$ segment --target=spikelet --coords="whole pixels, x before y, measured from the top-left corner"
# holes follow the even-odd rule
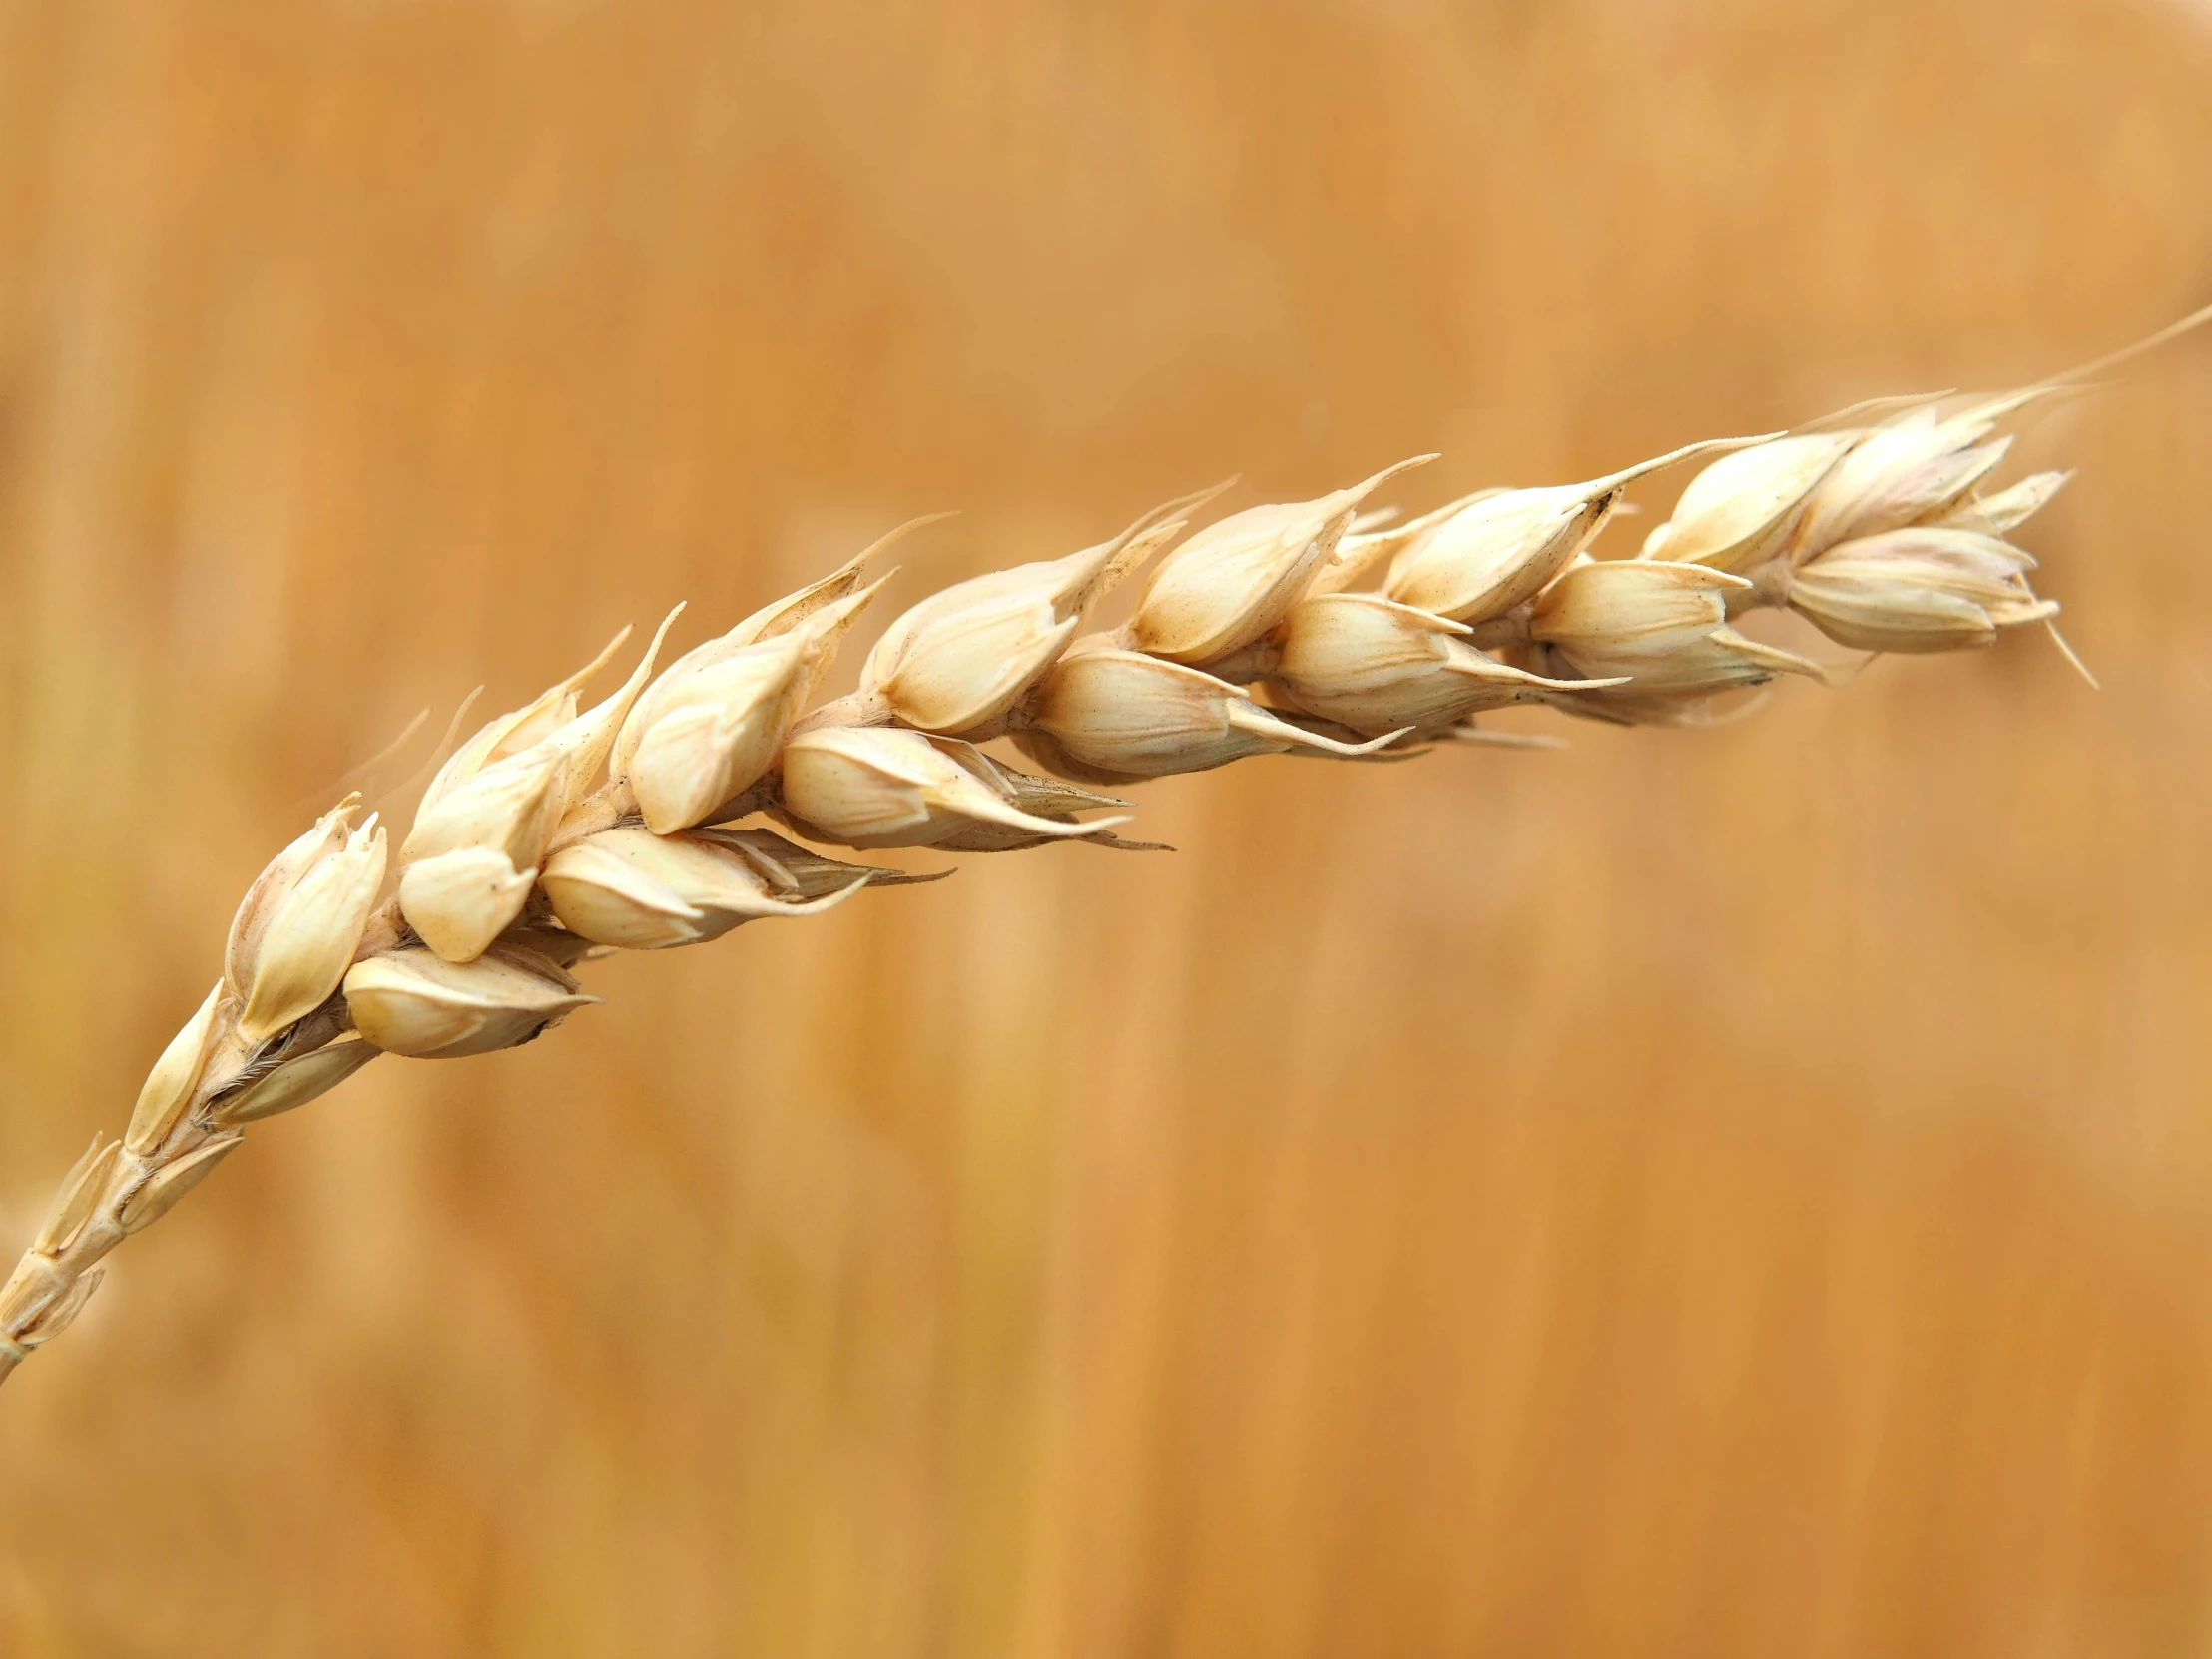
[[[173,1207],[240,1143],[242,1136],[233,1133],[212,1140],[187,1155],[158,1169],[123,1204],[117,1214],[118,1225],[125,1234],[135,1233],[152,1224]]]
[[[1241,650],[1267,634],[1290,608],[1351,526],[1362,499],[1390,478],[1436,457],[1427,454],[1397,463],[1349,488],[1310,501],[1253,507],[1197,531],[1160,563],[1121,641],[1138,651],[1176,663],[1199,666]]]
[[[1304,591],[1308,598],[1352,590],[1370,579],[1373,572],[1472,505],[1513,492],[1503,487],[1488,487],[1457,498],[1425,514],[1400,521],[1395,509],[1385,508],[1362,514],[1339,540],[1335,553],[1313,574]]]
[[[348,1009],[361,1036],[382,1051],[421,1058],[451,1058],[485,1053],[525,1043],[572,1011],[600,999],[581,994],[578,982],[549,958],[515,943],[500,943],[468,963],[453,963],[424,948],[408,947],[365,959],[351,967],[343,983]]]
[[[1922,523],[2002,534],[2041,508],[2065,481],[2065,474],[2040,474],[1982,501],[1975,488],[2004,458],[2012,439],[1995,436],[1999,424],[2031,402],[2079,387],[2068,377],[1983,399],[1945,418],[1936,406],[1943,393],[1870,400],[1812,427],[1717,460],[1690,482],[1670,518],[1647,537],[1642,556],[1745,573],[1778,556],[1802,564],[1840,542]]]
[[[1530,636],[1575,672],[1591,679],[1627,677],[1629,685],[1592,694],[1619,709],[1633,708],[1654,696],[1695,697],[1763,683],[1783,673],[1824,680],[1827,672],[1807,658],[1744,636],[1726,625],[1726,597],[1751,588],[1745,579],[1701,566],[1641,560],[1578,565],[1537,599],[1530,627]]]
[[[68,1330],[104,1280],[106,1268],[94,1267],[48,1305],[21,1335],[19,1345],[27,1349],[35,1348]]]
[[[352,1038],[333,1042],[283,1060],[236,1091],[218,1097],[212,1104],[212,1115],[219,1124],[235,1125],[275,1116],[308,1103],[337,1086],[382,1051],[363,1039]]]
[[[404,917],[426,944],[449,962],[471,961],[519,916],[537,877],[538,867],[559,825],[582,801],[651,673],[659,647],[677,612],[672,612],[623,688],[585,714],[575,714],[575,688],[619,648],[627,629],[592,663],[524,708],[489,724],[442,769],[427,793],[402,848],[399,899]],[[559,723],[521,748],[517,744],[558,718]]]
[[[233,918],[225,949],[225,983],[232,996],[243,1001],[253,976],[255,960],[273,917],[302,876],[324,858],[344,846],[351,817],[359,808],[359,796],[349,795],[271,860],[249,888]]]
[[[208,1059],[215,1033],[218,1006],[225,989],[219,981],[190,1021],[173,1038],[143,1084],[125,1136],[125,1145],[135,1155],[146,1156],[165,1140],[188,1107]]]
[[[1383,590],[1389,598],[1461,623],[1497,618],[1529,600],[1573,563],[1602,529],[1633,481],[1699,454],[1757,442],[1753,439],[1722,439],[1692,444],[1607,476],[1580,484],[1483,492],[1417,523],[1395,552]]]
[[[685,654],[642,694],[616,739],[609,763],[610,776],[627,784],[650,828],[663,833],[705,823],[764,776],[816,682],[831,663],[841,636],[887,579],[864,585],[865,570],[879,553],[911,532],[952,515],[940,513],[909,520],[886,533],[832,573],[754,613],[724,635]]]
[[[1876,652],[1929,653],[1988,645],[2001,629],[2046,621],[2060,610],[2055,602],[2039,599],[2028,586],[2025,573],[2034,567],[2033,558],[1995,537],[1964,529],[1930,527],[1894,531],[1837,545],[1796,573],[1788,588],[1788,604],[1839,644]]]
[[[520,914],[536,876],[537,864],[566,808],[570,782],[569,757],[550,735],[518,753],[502,756],[424,800],[401,850],[400,907],[408,923],[441,956],[460,963],[472,959]]]
[[[124,1144],[95,1135],[90,1147],[65,1177],[31,1248],[34,1254],[51,1256],[69,1248],[90,1218],[110,1178]]]
[[[1305,729],[1263,709],[1239,687],[1192,668],[1102,643],[1079,649],[1061,660],[1040,684],[1022,736],[1024,750],[1077,777],[1140,778],[1208,770],[1245,757],[1303,749],[1345,757],[1370,753],[1402,734],[1395,731],[1367,744],[1348,744]]]
[[[681,658],[638,701],[615,744],[612,769],[627,783],[650,830],[663,834],[711,821],[731,801],[767,773],[847,628],[880,587],[881,582],[809,604],[821,585],[773,608],[765,623],[759,615]]]
[[[1339,593],[1308,598],[1294,608],[1282,627],[1278,662],[1271,678],[1299,708],[1365,736],[1448,727],[1476,713],[1530,700],[1543,691],[1574,693],[1589,689],[1590,682],[1550,680],[1504,664],[1463,642],[1467,626],[1375,595]]]
[[[1211,491],[1156,507],[1108,542],[1056,560],[1036,562],[953,585],[907,611],[889,626],[867,658],[861,677],[861,695],[876,698],[899,725],[947,736],[975,732],[998,723],[1060,654],[1080,626],[1083,612],[1186,527],[1179,513],[1218,492]]]
[[[1922,408],[1863,434],[1819,484],[1789,541],[1786,554],[1800,565],[1840,542],[1885,532],[1940,516],[1960,502],[2002,461],[2012,442],[2009,436],[1985,443],[2001,417],[2013,410],[2021,399],[2014,397],[1981,404],[1943,420],[1931,408]]]
[[[1725,593],[1750,589],[1746,580],[1701,566],[1658,561],[1582,563],[1560,577],[1536,601],[1529,631],[1533,640],[1550,646],[1580,673],[1591,678],[1630,676],[1704,638],[1726,622]]]
[[[1725,455],[1700,471],[1685,488],[1669,519],[1654,529],[1641,549],[1643,558],[1704,565],[1739,574],[1773,558],[1786,543],[1818,487],[1854,445],[1856,433],[1797,433]]]
[[[461,847],[406,866],[398,889],[403,914],[427,944],[450,962],[472,960],[521,914],[539,872],[535,861],[517,869],[512,851],[493,847]],[[552,832],[549,822],[532,837],[540,848]]]
[[[876,872],[855,867],[844,884],[817,898],[793,897],[779,891],[761,866],[766,861],[746,847],[704,831],[660,836],[642,828],[616,828],[563,848],[548,861],[542,880],[554,913],[567,928],[594,943],[628,949],[660,949],[708,941],[751,919],[817,914],[846,900]]]
[[[883,728],[829,728],[799,735],[786,747],[782,801],[786,813],[807,831],[829,841],[863,848],[945,845],[984,826],[1055,839],[1095,835],[1123,820],[1113,819],[1084,824],[1058,822],[1025,812],[924,734]]]
[[[357,947],[383,882],[386,860],[385,834],[372,816],[356,830],[348,829],[359,798],[350,796],[276,859],[255,883],[235,918],[226,957],[226,983],[243,1006],[237,1021],[240,1035],[250,1045],[260,1043],[314,1008],[334,991]]]

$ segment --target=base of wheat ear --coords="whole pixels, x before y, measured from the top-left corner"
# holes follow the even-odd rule
[[[383,828],[348,797],[276,856],[247,892],[231,927],[220,978],[151,1070],[121,1139],[94,1138],[0,1293],[0,1379],[77,1318],[120,1241],[156,1222],[236,1148],[250,1124],[310,1102],[380,1055],[456,1058],[523,1044],[591,1001],[570,970],[597,953],[699,944],[757,917],[815,915],[871,886],[918,878],[826,857],[766,828],[727,828],[762,814],[809,840],[849,847],[999,852],[1076,839],[1119,846],[1116,787],[1271,753],[1396,760],[1448,741],[1514,741],[1475,725],[1480,715],[1521,703],[1628,726],[1705,722],[1719,698],[1788,674],[1824,681],[1823,665],[1737,630],[1744,612],[1785,607],[1853,651],[1923,653],[1976,648],[2058,611],[2030,587],[2033,558],[2006,539],[2068,481],[2052,471],[1987,488],[2011,444],[2005,422],[2118,357],[2000,397],[1891,399],[1784,434],[1704,442],[1586,483],[1480,491],[1401,524],[1366,510],[1373,493],[1424,456],[1315,500],[1251,507],[1184,534],[1219,489],[1165,503],[1098,547],[958,583],[898,616],[868,654],[856,693],[807,710],[841,637],[882,586],[868,566],[907,527],[653,674],[667,624],[614,695],[581,709],[577,690],[616,650],[473,734],[435,773],[394,859]],[[1636,557],[1599,560],[1590,549],[1635,482],[1661,467],[1706,461]],[[1131,620],[1112,633],[1081,633],[1088,608],[1157,556]],[[1016,769],[978,747],[1002,737],[1051,777]]]

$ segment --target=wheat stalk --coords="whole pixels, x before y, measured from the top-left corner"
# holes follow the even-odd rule
[[[1952,407],[1945,394],[1869,404],[1795,432],[1704,442],[1580,485],[1484,491],[1399,525],[1360,516],[1371,494],[1422,456],[1316,500],[1248,508],[1183,535],[1219,488],[1163,504],[1096,548],[959,583],[897,617],[867,656],[858,692],[806,712],[840,637],[880,588],[864,572],[904,525],[831,574],[652,674],[672,614],[625,684],[586,711],[578,689],[619,647],[463,742],[431,782],[393,864],[384,830],[348,796],[276,857],[250,888],[231,926],[221,978],[152,1068],[121,1140],[93,1139],[0,1294],[0,1380],[79,1315],[118,1242],[158,1220],[238,1145],[248,1125],[310,1101],[380,1054],[455,1058],[522,1044],[592,1000],[569,970],[594,953],[701,943],[753,918],[817,914],[871,885],[925,879],[827,858],[769,830],[726,827],[761,813],[808,839],[850,847],[1001,851],[1078,838],[1118,846],[1110,788],[1271,752],[1398,760],[1443,742],[1528,742],[1478,725],[1481,714],[1523,702],[1624,725],[1707,721],[1719,698],[1788,673],[1825,681],[1823,665],[1740,632],[1733,623],[1754,608],[1791,609],[1840,645],[1872,653],[1975,648],[2058,611],[2029,587],[2033,558],[2007,540],[2070,476],[2045,472],[1984,492],[2011,440],[2001,426],[2030,406],[2212,317],[2211,307],[2126,351],[2032,387]],[[1590,549],[1635,482],[1662,467],[1714,456],[1632,559],[1596,559]],[[1117,583],[1163,553],[1126,625],[1081,637],[1084,614]],[[1053,777],[1017,771],[976,746],[1003,736]]]

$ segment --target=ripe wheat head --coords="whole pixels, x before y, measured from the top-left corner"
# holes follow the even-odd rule
[[[250,1124],[310,1102],[377,1057],[456,1058],[523,1044],[592,1001],[571,971],[597,954],[703,943],[758,917],[816,915],[869,887],[923,878],[829,858],[769,829],[729,827],[762,814],[811,842],[996,853],[1071,839],[1117,845],[1126,784],[1289,751],[1361,761],[1401,760],[1449,742],[1527,742],[1476,722],[1515,703],[1622,725],[1686,725],[1710,720],[1718,699],[1788,674],[1826,681],[1823,665],[1738,631],[1744,612],[1787,607],[1842,647],[1876,654],[1973,649],[2058,611],[2029,584],[2035,561],[2007,538],[2068,481],[2047,471],[1991,488],[2022,410],[2212,317],[2211,307],[2121,354],[1999,397],[1888,399],[1789,433],[1705,442],[1582,484],[1482,491],[1400,524],[1366,509],[1375,492],[1423,456],[1314,500],[1258,506],[1191,528],[1220,487],[1163,504],[1097,547],[961,582],[904,612],[876,640],[852,695],[808,709],[841,638],[883,585],[868,569],[904,525],[827,576],[653,672],[672,614],[622,686],[587,709],[578,691],[618,648],[478,731],[443,761],[398,847],[350,796],[276,856],[247,892],[232,923],[219,979],[152,1068],[120,1139],[94,1138],[0,1292],[0,1379],[71,1324],[100,1283],[109,1251],[159,1219],[238,1146]],[[1707,461],[1635,557],[1600,559],[1591,547],[1640,477],[1697,458]],[[1150,564],[1131,619],[1114,632],[1082,632],[1091,606]],[[1016,769],[978,746],[1003,737],[1047,776]]]

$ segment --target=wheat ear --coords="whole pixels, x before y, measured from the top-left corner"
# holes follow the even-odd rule
[[[1678,725],[1708,720],[1717,698],[1787,673],[1825,680],[1822,665],[1736,631],[1742,611],[1787,606],[1841,645],[1874,653],[1973,648],[2058,610],[2029,587],[2033,559],[2005,539],[2067,481],[2051,472],[1985,491],[2010,442],[2003,422],[2080,374],[1951,408],[1938,398],[1889,400],[1786,434],[1703,443],[1581,485],[1484,491],[1397,526],[1370,529],[1363,505],[1411,460],[1316,500],[1248,508],[1183,535],[1215,490],[1164,504],[1098,547],[963,582],[906,611],[874,644],[855,694],[806,712],[842,633],[878,590],[866,567],[905,525],[833,573],[652,673],[663,631],[614,695],[580,710],[579,687],[617,648],[461,743],[432,780],[397,855],[350,796],[276,856],[248,891],[230,930],[220,979],[152,1068],[121,1140],[94,1139],[0,1293],[0,1379],[79,1315],[118,1242],[158,1220],[238,1145],[248,1125],[310,1101],[380,1054],[455,1058],[523,1044],[589,1001],[570,969],[595,952],[701,943],[753,918],[817,914],[868,886],[918,878],[832,859],[740,819],[764,813],[807,839],[850,847],[1001,851],[1072,839],[1114,845],[1118,786],[1269,753],[1397,760],[1443,741],[1526,742],[1476,725],[1481,713],[1528,702],[1612,723]],[[1659,467],[1715,454],[1634,559],[1598,560],[1590,548],[1635,481]],[[1129,622],[1079,638],[1090,606],[1160,555]],[[1054,776],[1018,771],[976,746],[1003,736]]]

